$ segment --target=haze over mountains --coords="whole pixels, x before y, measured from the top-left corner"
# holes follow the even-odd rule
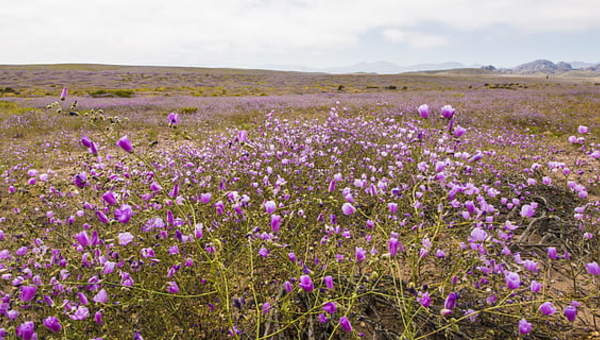
[[[337,74],[365,73],[388,74],[393,74],[410,72],[463,69],[468,68],[481,68],[488,71],[493,71],[503,73],[532,74],[530,73],[544,73],[551,74],[568,72],[575,70],[596,72],[600,72],[600,63],[595,63],[578,61],[566,62],[559,62],[555,63],[549,60],[543,59],[539,59],[510,68],[497,68],[491,65],[484,66],[480,65],[467,65],[457,62],[453,62],[422,64],[403,66],[387,61],[363,62],[352,65],[338,67],[316,68],[294,65],[263,65],[259,68],[264,69],[284,71],[319,72]]]
[[[482,65],[467,65],[457,62],[434,63],[426,64],[421,64],[405,66],[401,66],[391,62],[385,61],[377,61],[375,62],[363,62],[352,65],[323,68],[312,68],[303,66],[291,65],[262,65],[261,68],[272,70],[289,71],[314,72],[320,72],[337,74],[358,73],[396,74],[398,73],[424,71],[441,70],[468,68],[476,68]]]

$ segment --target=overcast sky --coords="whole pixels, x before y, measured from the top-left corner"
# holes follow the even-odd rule
[[[540,58],[569,61],[578,60],[600,62],[600,0],[294,0],[14,0],[4,0],[0,10],[0,64],[85,62],[90,63],[251,67],[267,65],[300,65],[312,67],[338,66],[383,60],[403,65],[457,61],[466,64],[490,64],[509,66]]]

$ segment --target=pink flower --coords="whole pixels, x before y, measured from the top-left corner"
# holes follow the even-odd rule
[[[482,229],[478,227],[477,227],[472,230],[470,235],[473,242],[482,242],[486,240],[488,236],[487,232]]]
[[[93,297],[93,301],[97,303],[103,303],[103,304],[108,302],[108,295],[105,289],[102,289]]]
[[[64,87],[66,88],[63,88],[61,92],[60,97],[59,97],[61,101],[64,101],[68,95],[68,88]]]
[[[459,125],[454,128],[454,130],[453,135],[458,138],[462,136],[466,133],[466,129]]]
[[[541,292],[540,291],[542,287],[542,284],[537,281],[533,280],[532,279],[530,286],[530,290],[535,293]]]
[[[446,105],[441,108],[441,115],[443,118],[450,119],[455,115],[456,110],[450,105]]]
[[[119,233],[118,235],[119,245],[125,246],[132,242],[132,241],[134,237],[131,233],[127,232],[123,233]]]
[[[70,318],[73,320],[84,320],[88,318],[90,314],[89,315],[89,310],[87,307],[83,306],[79,306],[71,316],[70,314]]]
[[[543,314],[546,315],[554,315],[552,314],[556,313],[556,309],[551,302],[545,302],[541,304],[538,310]]]
[[[534,216],[535,214],[535,210],[534,206],[527,204],[525,205],[523,205],[521,209],[521,213],[520,213],[522,217],[526,217],[530,218]]]
[[[342,205],[342,212],[346,215],[351,215],[355,213],[356,212],[356,208],[350,203],[347,202]]]
[[[429,106],[427,104],[423,104],[418,107],[418,112],[421,118],[426,119],[429,117],[431,111],[430,110]]]
[[[271,214],[275,212],[276,208],[276,204],[275,202],[271,200],[264,203],[264,207],[266,212],[269,214]]]
[[[579,134],[587,134],[589,132],[589,128],[586,126],[585,126],[582,125],[578,126],[577,130]]]
[[[588,273],[595,276],[600,275],[600,265],[596,262],[593,262],[585,264],[585,267]]]

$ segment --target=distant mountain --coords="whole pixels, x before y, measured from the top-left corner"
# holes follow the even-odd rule
[[[600,64],[596,64],[598,65],[595,65],[583,68],[582,70],[588,71],[599,72],[600,72]]]
[[[493,65],[482,66],[482,70],[493,71],[504,73],[533,74],[534,73],[557,74],[561,74],[571,71],[587,71],[600,72],[600,64],[596,64],[584,62],[573,62],[575,65],[566,62],[562,62],[555,63],[549,60],[544,59],[540,59],[510,68],[504,68],[496,69]]]
[[[517,66],[511,70],[516,73],[522,73],[526,74],[531,73],[560,73],[568,71],[573,69],[571,65],[564,62],[560,62],[556,64],[551,61],[542,59],[527,63]]]
[[[569,62],[566,63],[570,64],[574,69],[584,69],[597,66],[600,65],[600,63],[594,63],[578,61],[573,61]]]
[[[300,66],[284,65],[264,65],[259,68],[262,68],[272,70],[310,72],[320,72],[338,74],[366,73],[387,74],[394,74],[408,72],[459,69],[467,67],[466,65],[456,62],[448,62],[436,64],[421,64],[406,66],[401,66],[391,62],[383,61],[377,61],[375,62],[363,62],[347,66],[323,68],[313,68]],[[478,67],[481,65],[472,65],[470,67]]]

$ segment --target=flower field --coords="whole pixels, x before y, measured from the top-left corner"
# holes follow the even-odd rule
[[[82,71],[72,89],[49,88],[26,77],[19,94],[0,99],[0,338],[13,339],[391,339],[572,339],[600,337],[600,88],[592,83],[524,78],[519,89],[492,89],[486,84],[505,80],[457,76],[425,76],[385,79],[385,84],[408,84],[406,90],[366,90],[362,76],[315,76],[286,74],[230,75],[212,79],[225,88],[243,80],[260,83],[267,95],[255,95],[249,90],[238,96],[194,95],[182,86],[196,75],[179,72],[166,94],[136,92],[132,98],[93,98],[82,84],[89,80],[94,86],[117,87]],[[110,77],[135,81],[135,88],[157,88],[159,74],[147,79],[131,70],[110,72]],[[311,88],[313,83],[344,84],[355,92]],[[53,71],[42,79],[63,80],[64,73]],[[5,71],[4,81],[23,71]]]

